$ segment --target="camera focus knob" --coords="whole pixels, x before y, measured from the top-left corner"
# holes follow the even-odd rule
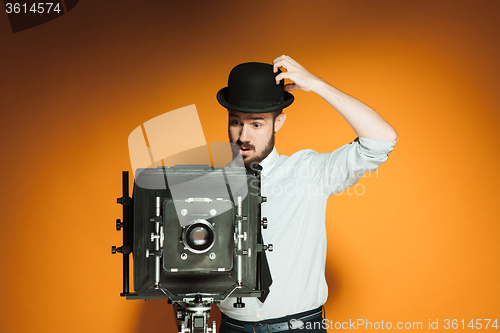
[[[123,226],[123,224],[120,219],[116,219],[116,230],[119,231],[120,231]]]
[[[118,249],[116,246],[112,246],[112,250],[111,248],[112,254],[116,254],[118,251],[118,253],[122,253],[122,247],[118,247]]]

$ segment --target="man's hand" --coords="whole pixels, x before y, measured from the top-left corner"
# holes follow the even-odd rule
[[[317,77],[309,72],[302,66],[294,60],[288,56],[283,55],[273,60],[273,69],[275,74],[281,66],[288,71],[283,72],[276,76],[276,85],[283,79],[290,79],[295,83],[285,84],[285,91],[291,91],[301,89],[308,92],[314,90],[317,86],[318,82],[323,81]]]
[[[285,90],[290,91],[298,89],[315,92],[340,113],[347,121],[358,136],[383,140],[391,142],[397,140],[397,133],[378,113],[362,102],[346,94],[319,78],[309,72],[297,62],[288,56],[283,55],[273,60],[273,69],[275,74],[281,66],[288,71],[277,74],[276,79],[277,84],[283,79],[291,79],[294,83],[285,85]]]

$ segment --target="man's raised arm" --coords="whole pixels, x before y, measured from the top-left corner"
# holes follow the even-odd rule
[[[374,110],[362,102],[344,93],[323,80],[308,72],[304,67],[288,56],[283,55],[273,60],[274,73],[281,67],[285,68],[287,71],[283,72],[276,76],[276,83],[283,79],[289,79],[295,83],[285,85],[285,90],[290,91],[298,89],[315,92],[339,112],[347,121],[359,137],[373,138],[391,142],[396,141],[398,137],[396,131]]]

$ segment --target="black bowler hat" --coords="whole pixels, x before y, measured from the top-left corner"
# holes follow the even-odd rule
[[[280,110],[290,105],[294,101],[294,96],[288,92],[284,91],[284,79],[277,85],[274,78],[281,72],[273,73],[273,65],[263,63],[252,62],[240,64],[233,68],[229,75],[228,81],[228,85],[217,92],[217,99],[221,105],[228,109],[248,113],[265,113]]]

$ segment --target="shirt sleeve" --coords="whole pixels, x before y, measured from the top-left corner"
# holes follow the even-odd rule
[[[377,139],[358,137],[352,142],[343,146],[328,154],[321,154],[323,158],[321,163],[320,172],[320,181],[323,182],[325,191],[330,195],[340,192],[355,184],[365,173],[374,171],[383,163],[388,160],[388,155],[393,149],[397,141],[391,142]]]

